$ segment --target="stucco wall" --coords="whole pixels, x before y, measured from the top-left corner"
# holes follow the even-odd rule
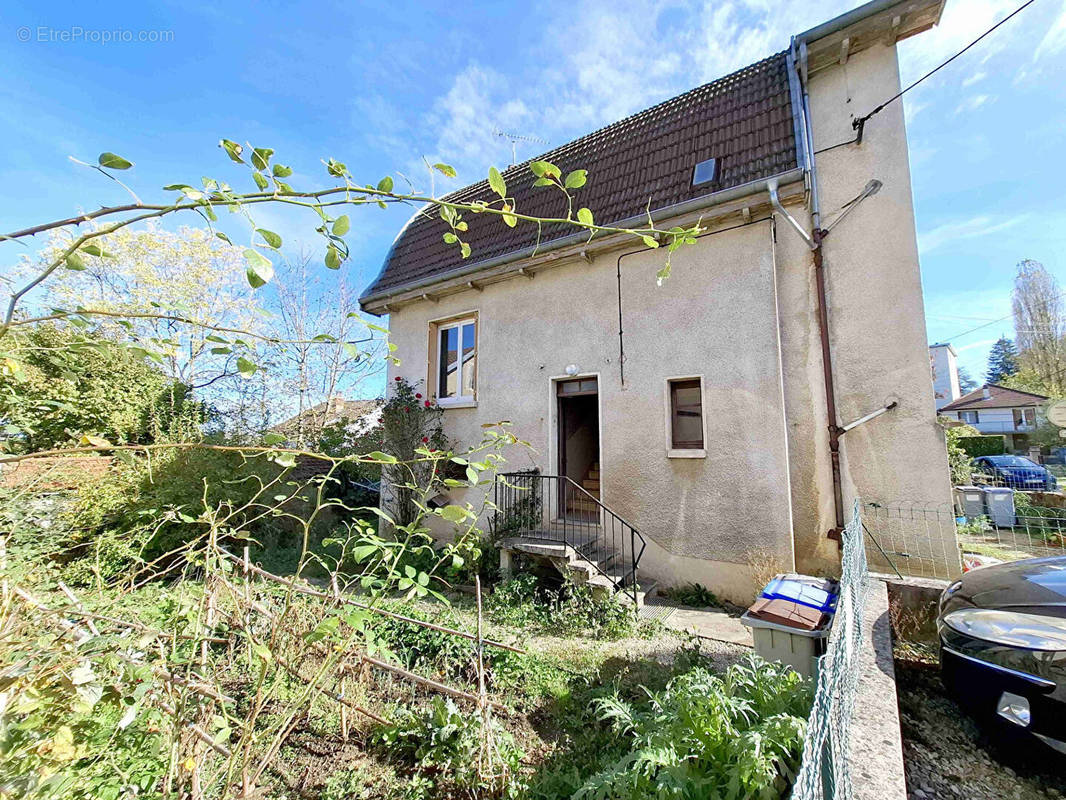
[[[477,309],[480,327],[477,407],[445,410],[446,433],[462,445],[476,444],[482,434],[482,423],[507,419],[533,449],[512,448],[508,469],[539,467],[545,473],[556,473],[554,384],[570,364],[578,365],[580,375],[598,376],[601,420],[601,495],[604,502],[652,541],[641,567],[642,574],[673,583],[683,580],[732,585],[741,597],[748,580],[748,561],[753,550],[772,553],[784,569],[793,567],[791,510],[778,353],[770,221],[704,238],[674,254],[672,276],[659,288],[654,277],[665,256],[652,250],[623,258],[621,284],[625,353],[625,386],[619,370],[617,254],[599,255],[592,264],[578,261],[538,273],[534,279],[518,278],[439,300],[406,306],[389,321],[402,363],[389,371],[415,381],[425,379],[427,328],[433,320]],[[683,459],[667,458],[667,378],[703,376],[707,458]]]
[[[825,241],[831,334],[840,422],[845,424],[896,399],[898,408],[844,435],[843,456],[846,502],[855,497],[886,503],[906,503],[935,509],[950,501],[950,484],[942,432],[935,420],[935,406],[930,376],[903,107],[899,101],[888,106],[866,125],[863,145],[837,148],[816,156],[823,227],[831,223],[836,213],[874,177],[884,183],[880,192],[863,202]],[[868,111],[900,90],[896,48],[877,43],[839,65],[812,75],[810,84],[815,150],[853,139],[852,118]],[[957,549],[953,540],[943,548],[953,562]]]

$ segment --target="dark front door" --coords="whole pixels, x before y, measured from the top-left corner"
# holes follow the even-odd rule
[[[598,404],[598,384],[595,378],[573,379],[557,383],[559,475],[568,477],[595,497],[599,497],[599,450],[600,438]]]

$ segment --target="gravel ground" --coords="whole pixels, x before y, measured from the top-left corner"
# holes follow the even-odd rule
[[[989,737],[947,695],[935,665],[896,661],[896,667],[908,795],[911,800],[924,800],[958,798],[962,800],[994,800],[1066,797],[1066,759],[1037,743],[1028,743],[1021,751]]]

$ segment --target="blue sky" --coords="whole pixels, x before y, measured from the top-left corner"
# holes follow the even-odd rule
[[[422,188],[428,183],[421,157],[447,161],[460,169],[456,186],[481,178],[490,164],[508,165],[511,145],[492,134],[498,129],[539,137],[556,145],[786,47],[790,36],[858,4],[853,0],[691,0],[518,3],[238,3],[110,3],[105,15],[83,4],[7,2],[0,11],[2,128],[0,219],[8,230],[127,199],[122,190],[67,159],[71,155],[90,161],[107,149],[137,163],[129,178],[142,198],[160,197],[159,186],[176,182],[198,183],[201,174],[248,182],[215,146],[220,136],[274,148],[301,187],[326,183],[321,158],[343,160],[362,183],[401,171]],[[1066,14],[1063,0],[1041,0],[905,98],[930,341],[951,340],[974,377],[983,374],[988,347],[998,335],[1010,333],[1010,286],[1019,259],[1038,258],[1066,285],[1066,210],[1060,200],[1064,177],[1063,132],[1066,128]],[[949,0],[941,27],[900,44],[903,82],[921,75],[1017,7],[1022,0]],[[357,211],[353,218],[351,277],[361,286],[372,280],[407,211]],[[258,222],[281,233],[289,246],[319,247],[311,218],[273,210],[259,213]],[[117,31],[165,31],[164,41],[98,41]],[[540,146],[519,144],[518,158],[535,155]]]

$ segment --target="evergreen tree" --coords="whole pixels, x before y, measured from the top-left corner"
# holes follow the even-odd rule
[[[1018,372],[1018,354],[1013,340],[1002,336],[993,346],[990,352],[988,362],[988,371],[986,377],[987,383],[998,383]]]

